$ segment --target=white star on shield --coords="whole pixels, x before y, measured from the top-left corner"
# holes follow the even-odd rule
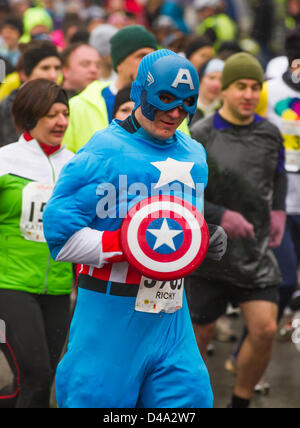
[[[182,230],[171,230],[168,225],[166,218],[164,218],[163,222],[160,229],[148,229],[148,233],[149,232],[157,238],[154,246],[153,250],[155,250],[164,244],[171,248],[173,251],[177,251],[176,250],[174,243],[173,238],[177,236],[178,234],[183,233]]]

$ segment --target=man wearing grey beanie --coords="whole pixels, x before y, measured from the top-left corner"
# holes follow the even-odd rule
[[[138,66],[143,57],[157,49],[157,41],[153,34],[140,25],[132,25],[123,28],[115,33],[110,40],[110,54],[113,67],[117,74],[116,80],[113,83],[104,81],[96,81],[91,84],[80,94],[70,100],[70,122],[63,143],[67,148],[75,153],[88,142],[95,132],[107,127],[113,118],[113,109],[115,97],[118,91],[135,80]],[[101,30],[102,24],[98,31],[91,36],[91,41],[94,46],[99,46],[103,34]]]

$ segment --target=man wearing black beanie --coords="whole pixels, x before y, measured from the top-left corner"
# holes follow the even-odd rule
[[[26,76],[26,80],[34,80],[38,68],[39,70],[39,78],[46,78],[55,82],[56,82],[59,76],[61,69],[62,61],[58,52],[56,48],[52,42],[46,41],[33,41],[29,43],[24,53],[24,72]],[[46,76],[40,77],[45,72]]]
[[[23,54],[23,70],[21,73],[23,83],[27,81],[39,78],[45,78],[57,82],[62,68],[62,61],[56,48],[50,41],[33,41],[28,44],[24,53]],[[19,137],[15,126],[13,120],[11,112],[12,105],[17,94],[18,90],[15,90],[6,98],[0,103],[0,121],[1,125],[0,130],[0,147],[17,141]]]

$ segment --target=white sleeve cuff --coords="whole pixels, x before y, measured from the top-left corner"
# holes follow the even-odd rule
[[[84,264],[92,266],[99,268],[103,266],[102,245],[102,238],[103,232],[93,229],[86,227],[77,232],[72,236],[69,239],[63,247],[57,256],[56,261],[61,261],[74,263],[79,264]]]

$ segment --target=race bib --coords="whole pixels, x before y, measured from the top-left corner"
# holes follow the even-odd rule
[[[143,312],[154,313],[164,312],[167,313],[173,313],[182,307],[183,294],[184,278],[171,281],[160,281],[149,279],[143,276],[141,280],[136,300],[135,310]]]
[[[300,170],[300,151],[298,151],[290,150],[286,149],[285,154],[285,168],[287,172],[299,172]]]
[[[33,182],[24,187],[22,197],[22,210],[20,222],[20,229],[23,237],[27,240],[38,242],[46,242],[44,235],[42,219],[45,206],[52,194],[54,185],[45,184]]]
[[[282,122],[281,127],[281,131],[284,138],[285,154],[285,167],[287,172],[300,172],[300,121],[292,120],[286,120]]]

